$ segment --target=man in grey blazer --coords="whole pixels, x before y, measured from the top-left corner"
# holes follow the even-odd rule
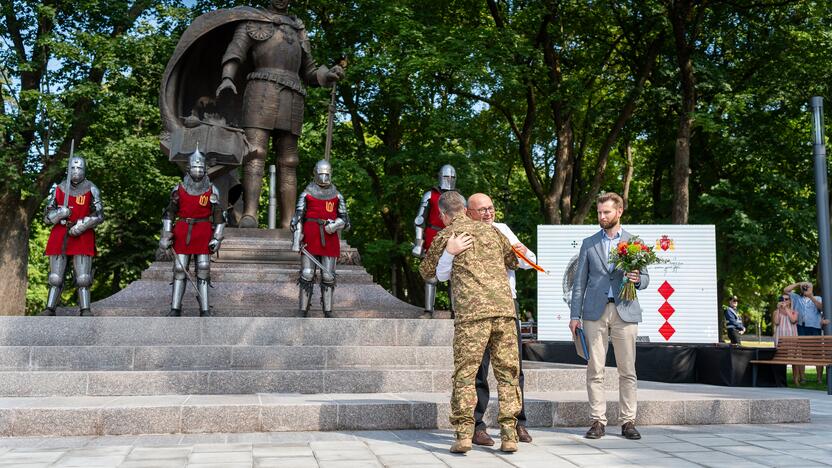
[[[586,338],[589,357],[587,365],[587,389],[591,412],[592,425],[586,434],[586,438],[595,439],[605,436],[606,416],[606,403],[604,389],[604,368],[609,340],[612,339],[619,377],[619,405],[623,436],[629,439],[642,438],[634,426],[637,404],[637,379],[635,369],[635,346],[639,323],[642,319],[642,310],[637,300],[627,302],[619,297],[619,291],[624,277],[635,284],[637,289],[642,290],[649,285],[649,277],[646,271],[624,272],[609,262],[610,250],[620,242],[628,240],[632,235],[622,229],[620,219],[624,211],[622,198],[613,192],[601,193],[597,200],[598,221],[602,229],[596,234],[584,239],[580,251],[572,292],[570,329],[574,335],[576,328],[582,327]]]

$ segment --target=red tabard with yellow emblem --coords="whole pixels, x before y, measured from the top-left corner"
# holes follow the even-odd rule
[[[431,191],[431,196],[429,204],[429,211],[427,224],[424,230],[424,251],[427,252],[436,234],[445,227],[444,223],[442,222],[438,205],[438,202],[441,192],[434,187]]]
[[[321,229],[319,224],[316,220],[333,220],[337,218],[337,210],[339,202],[337,197],[325,200],[320,200],[308,194],[306,196],[306,211],[305,220],[303,228],[304,240],[306,244],[306,248],[311,254],[316,255],[327,256],[336,258],[340,256],[340,240],[337,233],[330,234],[323,232],[325,245],[322,245],[321,238]]]
[[[75,255],[80,255],[95,256],[96,252],[95,247],[95,235],[93,229],[88,229],[77,237],[67,236],[67,241],[65,254],[70,256]],[[90,215],[93,201],[91,191],[88,191],[82,195],[70,196],[68,206],[72,210],[68,220],[70,224],[78,221]],[[54,255],[61,255],[62,245],[67,228],[65,224],[57,223],[52,229],[47,244],[45,254],[49,256]],[[55,195],[55,199],[62,207],[64,199],[64,192],[59,184],[56,190]]]
[[[178,190],[179,199],[177,216],[178,220],[173,229],[174,239],[174,248],[177,254],[211,254],[208,245],[212,237],[212,224],[210,220],[212,213],[212,207],[210,201],[212,190],[209,186],[207,191],[199,195],[190,195],[180,183]],[[195,222],[191,229],[190,240],[187,244],[189,223],[184,218],[203,219],[204,221]]]

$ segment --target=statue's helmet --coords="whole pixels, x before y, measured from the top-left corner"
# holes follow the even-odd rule
[[[196,181],[201,180],[205,176],[206,172],[206,163],[204,155],[197,149],[189,156],[188,171],[191,178]]]
[[[86,164],[85,159],[79,156],[73,156],[69,162],[69,173],[70,181],[73,185],[77,185],[85,180]]]
[[[314,170],[314,180],[316,184],[322,187],[327,187],[331,184],[332,168],[331,164],[325,160],[321,160],[316,163]]]
[[[446,164],[440,168],[438,175],[438,180],[439,188],[444,191],[451,190],[455,189],[456,176],[456,172],[454,167],[448,164]]]

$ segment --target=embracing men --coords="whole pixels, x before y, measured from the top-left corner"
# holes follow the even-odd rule
[[[452,263],[452,289],[456,310],[453,347],[454,367],[450,422],[456,429],[456,439],[450,451],[454,453],[463,453],[471,450],[475,427],[474,411],[477,402],[476,375],[486,348],[490,348],[490,355],[498,385],[501,438],[500,450],[504,452],[516,452],[518,439],[517,416],[521,408],[522,396],[519,384],[519,357],[514,305],[506,271],[518,268],[518,260],[507,238],[487,223],[476,221],[466,216],[466,201],[458,192],[448,191],[439,196],[438,205],[445,228],[438,233],[420,266],[422,278],[438,277],[438,267],[447,245],[465,237],[470,246],[454,257]]]

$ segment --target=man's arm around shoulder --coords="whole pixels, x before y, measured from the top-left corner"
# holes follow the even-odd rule
[[[424,258],[420,264],[419,271],[423,279],[427,280],[436,277],[436,272],[440,257],[444,251],[447,240],[447,229],[443,229],[434,238],[428,251]]]

